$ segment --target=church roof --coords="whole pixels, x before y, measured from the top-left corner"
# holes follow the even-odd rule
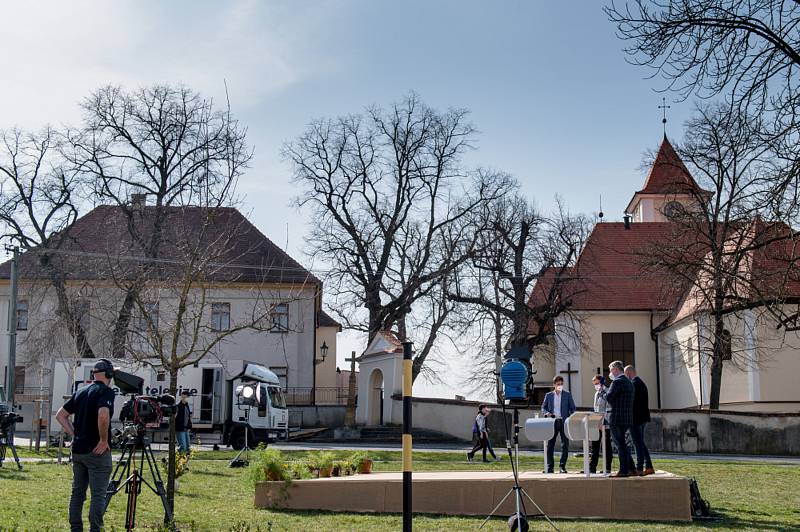
[[[665,135],[660,146],[656,157],[645,182],[644,188],[640,190],[635,194],[708,194],[708,192],[701,189],[688,170]]]
[[[573,303],[572,310],[619,310],[624,311],[647,310],[667,310],[673,308],[682,290],[673,286],[673,282],[661,276],[642,272],[641,261],[636,259],[651,250],[652,243],[670,234],[671,223],[633,223],[628,230],[623,223],[606,223],[597,223],[590,235],[578,260],[571,272],[573,286],[569,288]]]

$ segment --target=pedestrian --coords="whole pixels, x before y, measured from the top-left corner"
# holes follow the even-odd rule
[[[613,456],[613,452],[611,442],[611,434],[609,429],[607,417],[605,417],[601,425],[599,438],[591,443],[590,456],[590,473],[596,473],[600,455],[602,442],[605,441],[604,469],[603,473],[610,473]],[[594,398],[594,412],[606,414],[607,406],[606,398],[600,393],[607,390],[604,377],[598,374],[593,377],[592,382],[596,391]]]
[[[609,371],[613,380],[607,390],[599,392],[606,399],[608,404],[606,412],[612,438],[618,450],[619,456],[620,468],[617,474],[611,476],[616,477],[626,477],[631,476],[630,467],[631,456],[624,437],[632,425],[633,415],[634,387],[624,374],[622,361],[614,361],[609,366]]]
[[[478,411],[473,426],[473,436],[475,440],[474,446],[467,454],[468,461],[472,462],[477,451],[479,450],[482,452],[483,462],[490,462],[487,458],[487,450],[489,450],[489,440],[486,422],[486,418],[488,417],[489,409],[484,403],[478,406]],[[496,459],[493,451],[491,451],[493,457]]]
[[[103,529],[103,518],[105,511],[106,494],[112,469],[112,460],[110,448],[110,421],[112,417],[115,395],[109,384],[114,375],[114,366],[106,359],[99,359],[93,366],[92,375],[93,383],[83,389],[76,391],[64,405],[57,412],[56,419],[72,438],[71,449],[72,453],[73,475],[72,489],[69,507],[69,521],[72,532],[83,531],[82,509],[86,498],[87,487],[91,489],[91,498],[89,512],[90,531],[99,532]],[[74,416],[74,423],[70,420],[70,416]]]
[[[191,394],[187,389],[182,389],[180,396],[180,400],[178,404],[175,422],[176,428],[176,436],[179,447],[179,452],[188,454],[190,449],[190,430],[192,427],[191,418],[192,414],[188,399]]]
[[[562,445],[561,450],[560,464],[559,473],[567,473],[566,467],[569,450],[569,441],[564,430],[564,424],[566,419],[576,411],[576,408],[572,397],[569,391],[563,389],[563,377],[557,375],[553,380],[553,391],[547,393],[541,407],[541,411],[544,416],[555,418],[554,435],[547,443],[546,453],[546,473],[553,473],[554,465],[554,447],[556,438],[560,436]]]
[[[644,436],[645,425],[650,421],[649,401],[648,390],[646,384],[637,374],[635,367],[633,365],[629,365],[624,368],[625,376],[630,380],[634,386],[633,419],[633,424],[630,430],[636,452],[636,471],[639,476],[643,476],[650,475],[655,473],[649,452],[645,443]]]

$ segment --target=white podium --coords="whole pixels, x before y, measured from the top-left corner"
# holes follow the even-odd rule
[[[543,441],[544,470],[548,471],[547,454],[547,443],[555,434],[555,418],[548,418],[543,417],[539,418],[531,418],[525,421],[525,434],[528,439],[532,441]]]
[[[600,432],[604,417],[604,414],[591,412],[575,412],[565,421],[565,433],[570,440],[577,441],[583,441],[584,473],[586,477],[590,477],[589,466],[589,442],[600,438]],[[603,465],[605,462],[605,458],[607,450],[605,444],[605,438],[602,439],[603,453]]]

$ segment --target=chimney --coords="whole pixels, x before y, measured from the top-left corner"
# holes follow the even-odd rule
[[[136,207],[142,207],[146,205],[146,194],[142,193],[135,193],[130,195],[130,202],[131,206]]]
[[[623,217],[624,225],[625,230],[630,230],[632,217],[629,213],[625,213]]]

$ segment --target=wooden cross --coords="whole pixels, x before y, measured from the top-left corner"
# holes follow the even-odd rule
[[[572,391],[571,382],[571,375],[579,373],[579,372],[580,371],[571,369],[571,363],[567,363],[567,369],[564,371],[559,372],[567,375],[568,383],[568,388],[570,392]]]
[[[666,105],[665,98],[665,97],[662,97],[662,105],[657,107],[662,110],[662,122],[664,130],[664,134],[665,134],[666,122],[667,124],[666,111],[668,109],[672,107],[668,105]]]
[[[345,418],[345,427],[351,427],[355,426],[355,390],[356,386],[355,365],[357,359],[355,350],[352,354],[350,358],[345,358],[345,361],[350,362],[350,371],[348,383],[348,391],[347,406]]]

